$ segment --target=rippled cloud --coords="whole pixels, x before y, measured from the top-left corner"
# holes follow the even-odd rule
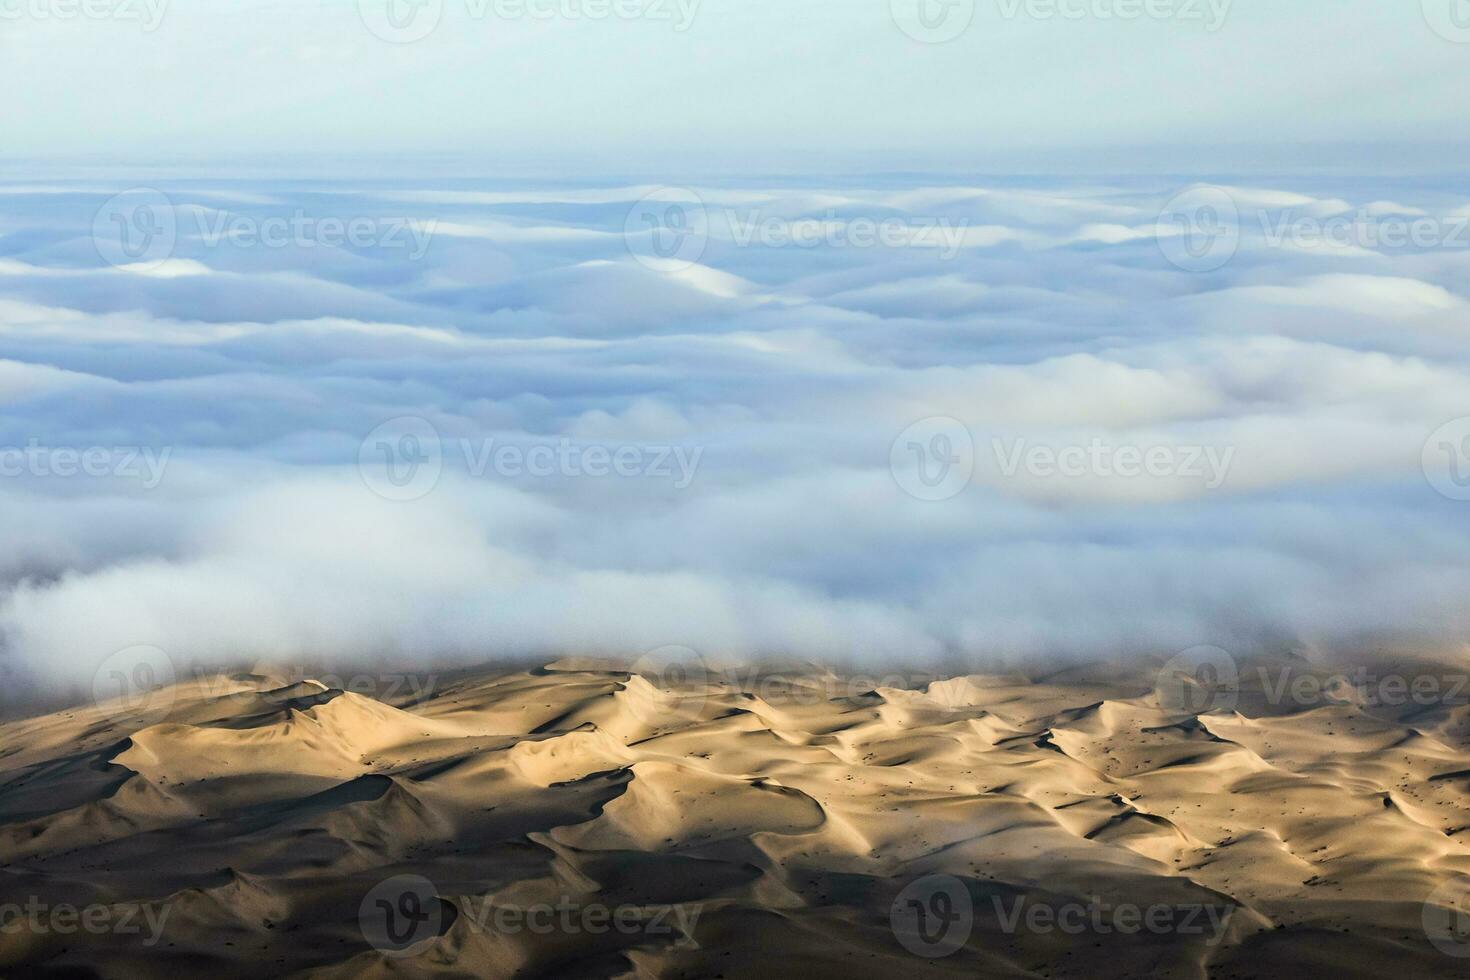
[[[1260,186],[1071,182],[645,185],[192,183],[151,187],[16,183],[0,189],[0,627],[5,673],[18,684],[75,684],[116,650],[147,643],[188,659],[415,657],[464,660],[571,651],[626,655],[674,644],[723,655],[1004,663],[1022,657],[1168,651],[1207,643],[1242,648],[1390,645],[1462,650],[1470,620],[1470,402],[1467,201],[1451,188],[1415,182],[1325,180]]]

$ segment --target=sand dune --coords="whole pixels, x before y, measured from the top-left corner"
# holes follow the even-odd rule
[[[1230,703],[1187,710],[1161,691],[1157,664],[1107,665],[1027,676],[979,674],[885,686],[809,667],[694,674],[676,683],[603,662],[566,660],[543,669],[460,671],[382,700],[270,671],[193,678],[163,693],[164,712],[103,703],[0,724],[0,977],[720,977],[773,976],[1216,977],[1461,975],[1470,947],[1456,927],[1470,869],[1470,710],[1452,698],[1386,704],[1337,687],[1284,698],[1271,677],[1331,675],[1296,659],[1245,671]]]

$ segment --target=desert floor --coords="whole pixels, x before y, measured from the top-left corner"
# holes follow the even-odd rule
[[[609,663],[569,660],[538,668],[463,670],[344,690],[274,669],[190,677],[140,700],[107,701],[0,724],[0,977],[845,977],[1455,977],[1470,972],[1470,933],[1460,915],[1470,867],[1470,691],[1412,664],[1380,669],[1367,687],[1346,686],[1329,670],[1288,658],[1243,665],[1227,693],[1148,663],[937,679],[766,667],[633,674]],[[1392,672],[1421,687],[1401,696]]]

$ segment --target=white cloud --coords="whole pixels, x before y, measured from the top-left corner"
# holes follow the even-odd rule
[[[636,261],[623,234],[628,207],[647,187],[532,190],[428,183],[330,194],[251,181],[213,192],[169,191],[183,214],[230,192],[263,215],[412,214],[440,236],[417,259],[400,249],[254,248],[181,239],[169,262],[142,276],[104,266],[87,238],[106,189],[0,196],[0,450],[168,450],[168,470],[155,488],[125,477],[67,478],[29,469],[0,478],[0,662],[12,676],[77,681],[113,650],[143,642],[203,658],[422,656],[466,659],[567,650],[621,654],[674,643],[719,652],[882,658],[1090,653],[1210,643],[1463,642],[1470,550],[1463,508],[1432,491],[1423,471],[1429,433],[1470,411],[1462,258],[1446,250],[1365,256],[1275,248],[1253,239],[1223,268],[1199,274],[1173,266],[1152,240],[1154,213],[1177,187],[1072,185],[1066,182],[921,188],[876,179],[867,186],[695,187],[707,203],[800,221],[945,220],[967,232],[959,249],[752,246],[714,236],[696,263]],[[686,489],[669,479],[475,471],[495,448],[559,447],[697,449],[698,473]],[[972,484],[952,499],[931,504],[907,495],[889,468],[900,432],[933,415],[958,419],[974,446]],[[427,497],[397,504],[375,495],[357,468],[367,434],[395,417],[421,418],[437,432],[444,473]],[[1214,454],[1220,480],[1171,472],[1009,470],[1004,453],[1017,444],[1054,452]],[[1248,205],[1329,215],[1366,206],[1297,190],[1236,190]],[[1443,214],[1445,196],[1386,181],[1361,196],[1375,212]]]

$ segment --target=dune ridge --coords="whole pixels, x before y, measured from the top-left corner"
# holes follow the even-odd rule
[[[105,703],[0,724],[0,903],[86,906],[143,925],[141,932],[8,928],[0,936],[0,977],[682,977],[805,976],[1170,977],[1379,976],[1389,970],[1455,976],[1464,964],[1425,932],[1425,904],[1470,873],[1470,708],[1456,704],[1376,705],[1324,688],[1313,701],[1285,703],[1246,671],[1230,708],[1184,710],[1159,694],[1155,664],[1105,665],[1025,676],[980,674],[871,688],[812,665],[663,679],[604,662],[569,659],[539,668],[460,671],[393,704],[269,670],[192,679],[169,689],[164,717],[144,717]],[[431,931],[405,953],[377,948],[363,924],[382,885],[408,875],[427,882]],[[948,911],[956,898],[962,908],[940,939],[905,934],[904,909]],[[1156,920],[1129,931],[1130,908]],[[934,888],[963,891],[935,904]]]

